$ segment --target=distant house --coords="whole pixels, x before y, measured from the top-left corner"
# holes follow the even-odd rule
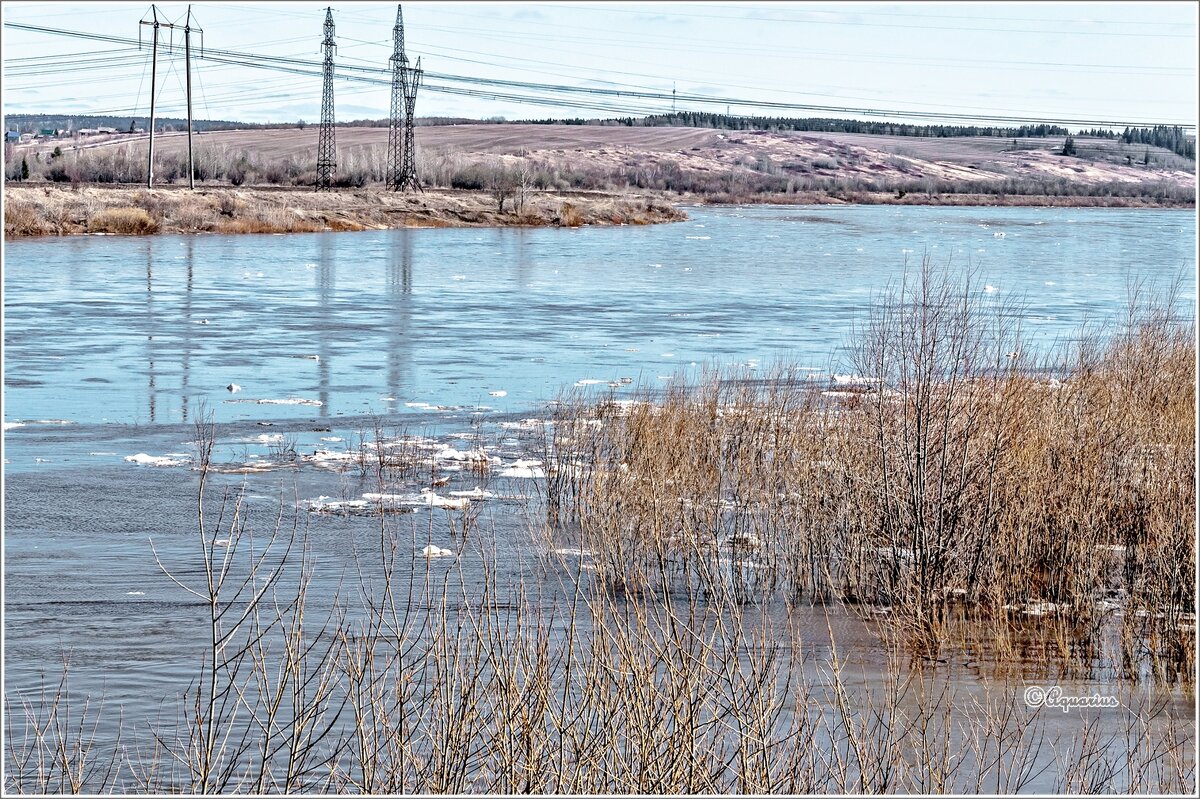
[[[118,132],[116,128],[112,127],[98,127],[97,132],[101,134],[115,134]]]
[[[43,138],[49,138],[54,137],[58,135],[58,130],[50,128],[40,129],[40,130],[38,135]]]
[[[93,128],[81,128],[77,131],[80,136],[85,136],[96,135],[100,133],[99,129]]]
[[[5,142],[19,142],[21,138],[19,131],[14,130],[10,130],[5,132]]]
[[[31,133],[24,133],[19,135],[19,139],[21,143],[26,143],[32,141],[35,135]]]

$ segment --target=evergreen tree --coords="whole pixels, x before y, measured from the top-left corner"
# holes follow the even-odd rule
[[[1065,156],[1075,156],[1077,153],[1073,137],[1068,135],[1065,140],[1061,154]]]
[[[22,160],[20,176],[20,180],[24,181],[28,179],[30,173],[29,168],[27,161],[27,157],[23,156]]]

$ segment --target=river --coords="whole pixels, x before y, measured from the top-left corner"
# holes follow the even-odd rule
[[[1183,312],[1194,313],[1195,219],[1193,211],[892,206],[741,207],[689,208],[690,221],[660,226],[565,229],[444,229],[263,236],[82,237],[8,242],[4,257],[5,692],[26,692],[59,673],[63,651],[70,653],[73,686],[122,708],[127,725],[155,717],[177,697],[202,648],[184,629],[197,607],[159,570],[150,539],[164,563],[194,577],[195,478],[187,466],[198,418],[210,415],[217,426],[217,462],[278,462],[282,454],[343,453],[378,430],[426,436],[442,448],[487,441],[490,456],[505,468],[537,452],[526,420],[566,390],[623,396],[693,378],[707,365],[759,370],[786,359],[818,377],[853,371],[848,346],[874,298],[927,256],[934,265],[978,270],[978,290],[993,300],[1016,300],[1029,353],[1050,353],[1086,325],[1115,324],[1136,281],[1162,289],[1177,281]],[[216,476],[218,487],[246,486],[253,521],[264,526],[317,498],[353,498],[373,489],[368,478],[348,460]],[[324,577],[345,577],[360,546],[371,547],[379,524],[368,517],[304,514]],[[491,510],[501,582],[523,579],[537,571],[525,524],[500,501]],[[536,494],[538,481],[516,476],[492,481],[489,490]],[[842,632],[865,652],[870,639],[849,619]],[[1190,718],[1195,701],[1176,694],[1171,707]],[[137,454],[164,459],[160,468],[126,460]],[[448,488],[470,489],[475,483],[462,471]],[[463,550],[462,569],[470,574],[477,564]]]

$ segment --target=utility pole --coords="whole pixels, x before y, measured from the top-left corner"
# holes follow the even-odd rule
[[[672,96],[672,114],[674,115],[676,111],[676,87],[673,81]]]
[[[191,66],[191,54],[190,37],[193,30],[198,31],[201,35],[201,52],[203,52],[203,29],[192,27],[192,17],[191,6],[189,4],[184,28],[185,40],[185,59],[187,104],[188,166],[189,188],[194,190],[194,163],[192,138],[193,128]]]
[[[407,95],[405,84],[407,79],[408,61],[405,51],[402,7],[398,4],[396,22],[393,29],[394,39],[394,52],[390,58],[392,69],[392,78],[386,182],[389,189],[398,191],[402,189],[403,150],[405,135],[404,114],[404,102]]]
[[[323,90],[320,131],[318,145],[316,190],[331,190],[333,173],[336,167],[335,149],[333,80],[333,55],[336,45],[334,37],[335,31],[331,7],[328,7],[324,26],[324,41]]]
[[[184,25],[160,21],[158,15],[157,7],[153,4],[148,14],[152,19],[142,18],[139,24],[152,26],[153,32],[151,75],[149,133],[147,187],[152,188],[153,182],[155,110],[157,54],[160,28],[166,28],[172,30],[182,27],[185,38],[185,49],[188,139],[188,162],[189,188],[194,189],[194,180],[192,134],[192,98],[190,56],[190,34],[194,30],[201,34],[201,49],[203,49],[203,29],[192,26],[191,6],[189,5]],[[139,27],[139,48],[141,40]],[[168,47],[173,50],[173,44]]]
[[[150,12],[153,20],[149,21],[144,16],[140,21],[139,25],[152,25],[153,33],[150,98],[149,138],[148,157],[147,188],[152,188],[153,182],[155,99],[157,52],[160,24],[156,6],[152,5]],[[141,30],[139,26],[139,48],[141,43]]]

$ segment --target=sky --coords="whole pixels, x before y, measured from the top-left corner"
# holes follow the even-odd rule
[[[858,113],[738,105],[747,101],[891,112],[893,120],[932,121],[931,115],[999,116],[1042,121],[1102,121],[1196,125],[1197,112],[1197,4],[1193,2],[940,3],[587,2],[560,0],[553,2],[403,3],[407,56],[420,59],[426,75],[416,106],[417,116],[536,118],[641,116],[676,109],[789,116],[873,117]],[[137,24],[150,10],[150,3],[7,2],[3,3],[3,104],[5,113],[148,114],[150,91],[149,48],[7,27],[17,23],[143,40],[148,46],[150,30]],[[325,4],[306,2],[218,2],[190,4],[206,49],[303,59],[300,69],[319,73]],[[262,122],[317,121],[320,115],[321,77],[217,63],[210,58],[194,58],[195,118]],[[334,86],[337,120],[387,117],[390,93],[386,73],[350,72],[349,67],[388,69],[396,4],[349,1],[332,6],[338,44],[335,62],[348,75],[377,77],[379,86],[339,77]],[[184,116],[184,69],[181,55],[159,55],[158,116]],[[481,83],[480,79],[573,87],[573,93]],[[167,1],[156,6],[163,18],[182,22],[189,5]],[[620,95],[583,93],[581,89],[625,92]],[[521,100],[479,94],[520,95]]]

